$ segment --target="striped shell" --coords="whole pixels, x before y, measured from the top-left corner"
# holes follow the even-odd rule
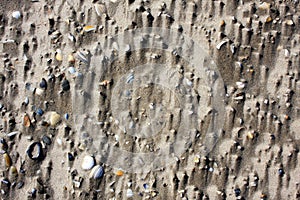
[[[90,173],[89,177],[95,179],[100,179],[103,175],[104,174],[104,170],[102,166],[98,165],[97,165],[95,166],[94,166]]]

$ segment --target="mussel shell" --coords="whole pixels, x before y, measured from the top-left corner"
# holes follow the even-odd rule
[[[104,173],[104,168],[102,166],[98,165],[97,165],[93,167],[90,173],[90,177],[89,175],[90,178],[99,179],[103,177]]]
[[[35,142],[31,144],[28,148],[26,152],[29,158],[33,160],[41,160],[43,159],[42,144],[39,142]],[[36,149],[37,151],[37,155],[34,155],[32,154],[36,147],[38,149]]]

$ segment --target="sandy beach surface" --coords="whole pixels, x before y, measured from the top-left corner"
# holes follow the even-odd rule
[[[0,0],[0,11],[0,193],[1,199],[103,199],[107,200],[130,199],[185,200],[195,199],[218,200],[224,199],[295,200],[300,198],[300,85],[299,81],[300,59],[300,2],[296,0],[269,1],[231,0],[152,0]]]

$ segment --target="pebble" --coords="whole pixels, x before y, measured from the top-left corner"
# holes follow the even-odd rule
[[[81,164],[82,169],[87,170],[88,170],[92,169],[95,164],[95,161],[93,157],[88,155],[86,155],[83,160],[82,165]]]
[[[57,49],[56,52],[55,59],[60,62],[61,62],[63,58],[62,55],[62,51],[59,49]]]
[[[69,54],[68,57],[68,62],[70,63],[74,63],[75,62],[75,58],[74,58],[73,54]]]
[[[18,172],[16,167],[15,166],[11,166],[9,170],[9,178],[11,181],[16,179],[18,176]]]
[[[50,125],[52,126],[56,126],[57,124],[60,120],[60,115],[58,113],[54,112],[52,112],[50,116]]]
[[[72,74],[76,73],[76,71],[74,67],[69,67],[68,70],[70,74]]]
[[[20,11],[15,11],[12,13],[12,17],[16,19],[18,19],[22,16],[21,15]]]
[[[90,173],[90,177],[89,175],[90,178],[98,179],[102,178],[103,174],[104,174],[104,170],[102,166],[98,165],[97,165],[95,166],[94,166]]]
[[[29,117],[26,113],[23,119],[23,124],[25,127],[29,127],[31,124],[31,122]]]
[[[33,142],[28,148],[26,152],[29,158],[33,160],[41,160],[43,158],[42,149],[42,144],[39,142]]]

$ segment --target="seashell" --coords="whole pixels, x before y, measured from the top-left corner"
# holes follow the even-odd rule
[[[29,158],[33,160],[41,160],[43,158],[42,149],[42,144],[39,142],[35,142],[31,144],[28,148],[26,152]]]
[[[15,11],[12,13],[12,17],[16,19],[18,19],[22,16],[21,15],[20,11]]]
[[[29,98],[27,96],[24,101],[25,105],[28,105],[29,103]]]
[[[294,24],[293,20],[286,20],[286,24],[290,26],[294,25]]]
[[[51,140],[48,136],[44,135],[42,138],[42,140],[45,144],[50,145],[51,145],[52,141]]]
[[[105,80],[99,83],[101,84],[99,85],[103,86],[107,86],[110,82],[111,81]]]
[[[15,132],[11,132],[6,135],[8,137],[9,137],[16,136],[14,135],[21,133],[18,131],[13,131]]]
[[[41,87],[39,88],[46,89],[47,89],[47,83],[45,79],[43,77],[42,80],[39,85]]]
[[[36,111],[37,115],[42,116],[44,113],[44,111],[40,108],[39,107]]]
[[[5,151],[3,152],[7,151],[8,147],[7,143],[6,143],[5,139],[1,138],[0,139],[1,151]]]
[[[94,5],[96,13],[97,13],[97,15],[101,17],[104,13],[105,15],[107,11],[106,8],[107,7],[103,4],[100,4],[98,3]]]
[[[132,83],[134,79],[134,75],[132,74],[131,74],[127,77],[126,82],[127,83]]]
[[[26,114],[23,119],[23,125],[26,127],[30,127],[31,123],[29,116]]]
[[[8,153],[4,153],[3,156],[5,164],[5,165],[8,169],[11,165],[12,163],[10,156],[9,157]]]
[[[56,126],[57,124],[60,120],[60,115],[58,113],[54,112],[52,112],[50,116],[50,125],[52,126]]]
[[[219,51],[223,45],[227,43],[227,40],[224,40],[220,42],[216,47]]]
[[[16,179],[18,176],[18,172],[16,167],[15,166],[11,166],[9,169],[9,178],[11,181]]]
[[[131,189],[127,189],[126,196],[129,198],[133,197],[133,191]]]
[[[94,166],[90,173],[89,177],[92,178],[96,179],[100,179],[103,175],[104,174],[104,170],[102,166],[98,165]]]
[[[264,2],[257,7],[262,10],[266,10],[270,8],[270,3]]]
[[[67,91],[70,90],[70,85],[68,80],[66,79],[65,78],[62,82],[62,89],[63,91]]]
[[[88,26],[84,26],[83,29],[84,32],[90,32],[96,30],[96,27],[92,25],[86,25]]]
[[[24,185],[24,183],[25,182],[21,181],[17,183],[16,187],[17,189],[21,189]]]
[[[86,52],[81,51],[77,51],[77,53],[76,53],[79,60],[87,64],[88,64],[89,60],[88,57],[88,53]]]
[[[68,62],[70,63],[74,63],[75,62],[75,58],[74,58],[73,54],[69,54],[68,57]]]
[[[64,116],[67,121],[69,118],[69,114],[67,112]]]
[[[44,92],[45,91],[39,88],[36,88],[35,93],[38,95],[42,95]]]
[[[70,33],[68,35],[69,40],[73,42],[76,42],[76,39],[74,35]]]
[[[69,73],[73,74],[77,72],[76,71],[74,67],[69,67],[68,69]]]
[[[124,172],[122,170],[118,170],[114,173],[118,176],[123,176]]]
[[[82,166],[81,164],[82,169],[87,170],[88,170],[92,169],[95,164],[95,161],[93,157],[88,155],[86,155],[83,159]]]
[[[271,16],[268,16],[266,19],[266,23],[268,23],[272,21],[273,20]]]
[[[58,50],[57,48],[55,57],[57,61],[61,62],[63,58],[62,53],[62,52],[59,48]]]
[[[68,152],[68,160],[70,161],[74,161],[75,159],[72,153]]]

